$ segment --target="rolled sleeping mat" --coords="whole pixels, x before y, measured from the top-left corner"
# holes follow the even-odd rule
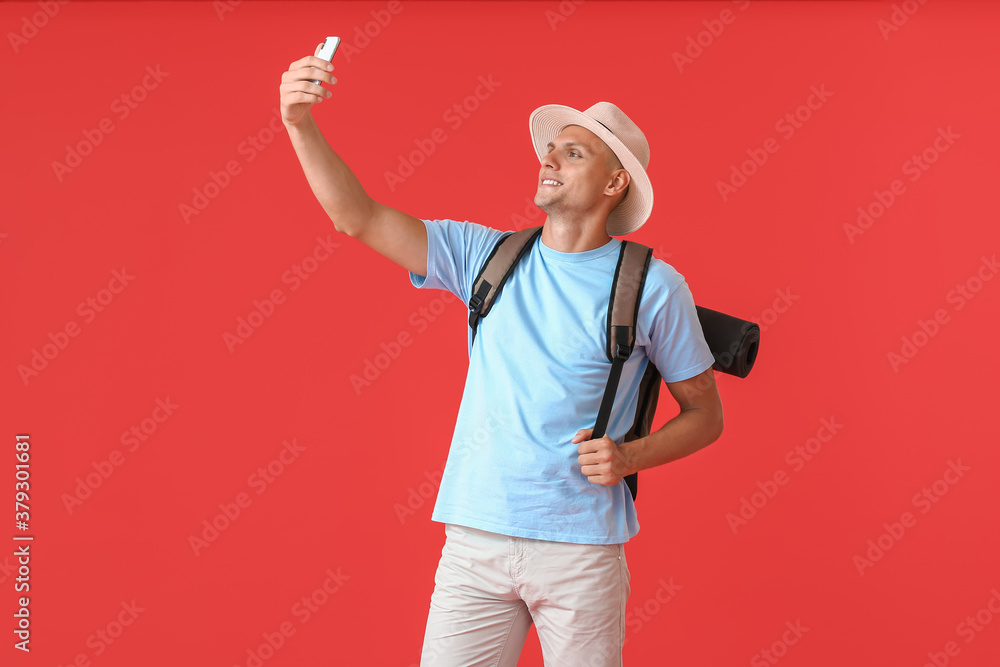
[[[699,319],[702,326],[705,339],[716,361],[712,368],[717,371],[743,378],[748,375],[754,364],[758,351],[760,336],[759,326],[755,323],[744,320],[716,311],[696,306]]]

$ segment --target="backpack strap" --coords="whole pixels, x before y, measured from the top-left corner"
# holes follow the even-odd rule
[[[652,248],[630,241],[623,240],[612,286],[608,309],[607,330],[607,354],[612,366],[591,439],[601,438],[605,435],[624,363],[631,355],[635,343],[638,312],[645,281],[652,255]],[[637,475],[633,473],[625,478],[634,500],[637,494]]]
[[[518,262],[530,248],[535,239],[542,231],[543,227],[539,226],[506,234],[499,240],[486,260],[475,279],[471,291],[469,324],[472,329],[474,342],[479,320],[488,314],[498,293],[512,273]]]
[[[605,434],[624,363],[631,356],[635,343],[638,311],[652,253],[652,248],[623,239],[610,294],[607,321],[607,355],[612,365],[592,438],[600,438]],[[543,228],[539,226],[506,234],[500,238],[474,280],[469,306],[470,310],[469,324],[472,329],[474,342],[479,320],[488,314],[498,293],[512,273],[517,263],[528,251]],[[650,361],[640,388],[640,397],[633,426],[625,440],[632,440],[648,432],[650,422],[658,393],[660,376]],[[624,478],[634,500],[637,494],[637,473]]]

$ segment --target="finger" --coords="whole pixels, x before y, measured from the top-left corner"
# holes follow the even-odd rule
[[[332,66],[324,60],[318,60],[322,65],[318,69],[311,66],[292,72],[293,80],[298,80],[311,82],[316,81],[323,83],[336,83],[332,73]]]
[[[321,84],[326,83],[331,85],[335,85],[337,81],[330,73],[312,68],[304,68],[306,69],[291,70],[287,71],[282,74],[281,81],[281,86],[288,86],[293,90],[304,90],[319,95],[324,95],[326,91]],[[319,84],[313,83],[313,81],[319,81]]]
[[[331,62],[320,58],[313,56],[306,56],[298,60],[291,63],[288,68],[287,74],[304,71],[307,73],[311,71],[310,68],[316,68],[325,72],[332,71],[334,67]]]
[[[312,103],[317,102],[332,95],[329,91],[320,86],[310,82],[304,85],[301,83],[283,83],[279,88],[281,96],[284,99],[290,104],[297,103]],[[318,89],[319,92],[313,92]]]
[[[301,92],[313,95],[320,98],[328,97],[332,94],[320,84],[329,81],[332,85],[336,81],[327,73],[312,69],[307,69],[309,70],[289,71],[282,74],[282,82],[279,88],[283,94],[286,92]],[[313,83],[313,79],[322,82],[319,84]],[[301,74],[302,71],[309,72],[306,74]]]

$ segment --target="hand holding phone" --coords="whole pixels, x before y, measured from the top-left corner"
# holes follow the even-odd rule
[[[282,122],[289,128],[296,127],[308,113],[311,106],[331,96],[331,92],[322,86],[323,82],[337,83],[337,79],[325,73],[323,80],[309,79],[309,73],[302,71],[309,68],[328,71],[332,66],[314,65],[318,58],[329,62],[341,41],[339,37],[328,37],[324,43],[315,48],[313,56],[306,56],[292,63],[287,71],[282,74],[279,90]],[[304,85],[311,82],[313,86]]]
[[[341,41],[340,37],[336,36],[328,36],[321,47],[319,53],[315,56],[326,61],[331,61]],[[320,80],[310,80],[316,84],[320,84]]]

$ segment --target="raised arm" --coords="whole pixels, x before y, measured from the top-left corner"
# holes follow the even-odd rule
[[[336,230],[355,238],[404,268],[422,276],[427,274],[427,235],[424,223],[415,217],[374,201],[365,191],[352,171],[332,149],[320,131],[310,112],[311,106],[331,96],[331,92],[313,80],[335,84],[331,64],[313,55],[294,61],[282,75],[280,90],[280,102],[282,119],[306,177],[317,199],[332,221]]]

